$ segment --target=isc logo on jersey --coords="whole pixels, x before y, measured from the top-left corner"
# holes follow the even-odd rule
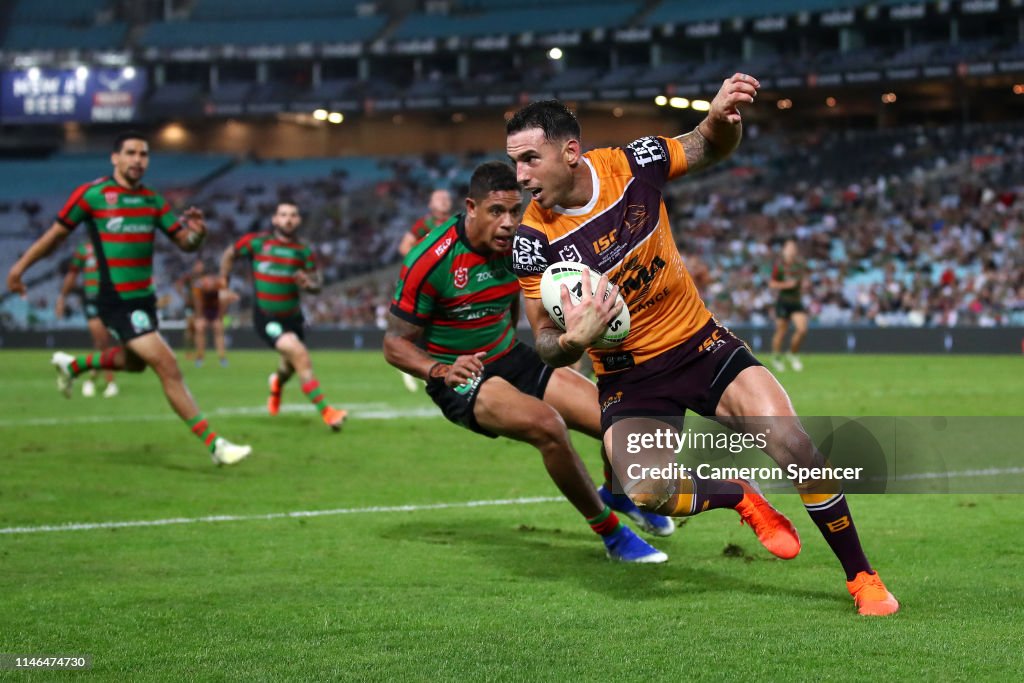
[[[568,287],[570,298],[573,303],[578,303],[582,295],[582,274],[585,269],[589,271],[592,294],[596,295],[601,275],[584,264],[570,261],[554,263],[543,272],[540,285],[541,298],[545,309],[551,318],[561,329],[565,330],[565,319],[561,304],[561,290],[563,286]],[[620,313],[608,325],[604,333],[592,346],[599,348],[612,348],[618,346],[624,342],[630,331],[630,314],[620,294],[616,299],[623,304]],[[605,297],[610,290],[611,284],[605,291]]]

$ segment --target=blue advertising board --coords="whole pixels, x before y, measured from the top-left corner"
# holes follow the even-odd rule
[[[143,69],[125,68],[33,69],[3,72],[0,82],[0,121],[7,123],[116,122],[133,121],[137,116],[140,102],[146,90],[146,74]]]

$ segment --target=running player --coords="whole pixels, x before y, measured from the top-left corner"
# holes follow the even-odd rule
[[[783,388],[738,339],[716,322],[703,304],[675,246],[662,193],[666,181],[702,169],[728,156],[738,146],[742,132],[739,105],[753,102],[760,83],[753,77],[738,73],[724,81],[705,119],[692,131],[676,138],[643,137],[624,147],[582,151],[580,128],[575,116],[559,101],[536,102],[523,108],[506,123],[507,151],[517,166],[517,178],[533,198],[515,238],[513,260],[527,299],[526,308],[541,358],[556,368],[574,363],[604,331],[607,322],[621,311],[616,297],[620,291],[631,314],[631,333],[619,348],[590,351],[599,380],[605,446],[620,480],[638,505],[659,514],[686,516],[715,508],[734,508],[751,524],[763,544],[778,557],[792,558],[800,551],[800,541],[793,526],[745,481],[721,481],[683,477],[661,481],[626,475],[630,456],[612,434],[635,435],[668,425],[676,428],[684,410],[728,420],[745,432],[752,432],[741,416],[777,417],[778,427],[768,434],[765,451],[777,462],[812,466],[824,460],[796,419],[794,410]],[[898,611],[898,603],[865,558],[845,496],[837,487],[823,493],[815,481],[798,487],[808,512],[846,572],[847,586],[861,615],[887,615]],[[582,261],[603,275],[594,291],[603,292],[613,282],[609,296],[593,297],[588,274],[583,277],[581,303],[573,304],[563,288],[566,332],[556,327],[540,301],[539,280],[548,263],[563,260]],[[672,449],[643,449],[657,466],[674,458]]]
[[[404,258],[414,246],[424,239],[430,232],[445,223],[451,218],[452,210],[452,200],[449,191],[444,189],[435,189],[431,195],[428,206],[428,214],[419,218],[404,235],[398,246],[398,253]],[[405,388],[411,392],[416,392],[421,386],[412,375],[400,371]]]
[[[428,213],[417,220],[404,235],[398,246],[398,252],[404,258],[414,246],[424,239],[429,233],[448,221],[452,214],[452,200],[449,191],[444,189],[435,189],[431,194],[428,205]]]
[[[205,263],[200,259],[193,264],[191,269],[176,280],[174,286],[182,300],[185,320],[184,339],[184,349],[186,359],[191,360],[195,358],[195,326],[197,315],[194,306],[194,292],[195,284],[205,273]]]
[[[65,317],[66,296],[75,288],[79,273],[83,276],[83,295],[84,311],[87,321],[87,325],[95,349],[101,353],[109,349],[113,344],[109,334],[98,314],[97,301],[99,290],[99,279],[97,262],[91,242],[86,241],[79,244],[74,253],[60,291],[55,303],[55,314],[58,319]],[[109,369],[104,371],[106,383],[103,394],[106,399],[116,396],[119,392],[113,372]],[[100,373],[94,368],[82,385],[82,396],[93,397],[96,392],[95,383]]]
[[[808,316],[802,304],[802,290],[807,271],[805,263],[800,257],[799,248],[795,239],[789,238],[784,241],[781,259],[774,263],[769,284],[770,288],[777,291],[777,298],[775,306],[775,317],[776,327],[772,342],[773,366],[778,372],[786,369],[782,354],[782,344],[791,320],[794,328],[791,339],[788,359],[794,371],[800,371],[804,368],[797,354],[807,333],[808,323]]]
[[[208,273],[193,281],[192,297],[195,314],[195,365],[200,368],[204,362],[207,332],[208,328],[212,329],[219,362],[222,367],[227,367],[224,319],[228,292],[221,289],[219,278]]]
[[[164,198],[141,183],[150,161],[148,140],[140,133],[130,132],[117,136],[111,157],[113,174],[80,186],[71,196],[48,231],[33,244],[11,268],[6,283],[11,292],[25,294],[26,290],[21,278],[26,269],[55,250],[79,224],[85,223],[98,263],[100,288],[97,300],[98,315],[120,345],[101,353],[76,357],[59,351],[51,357],[58,374],[58,388],[69,398],[74,377],[93,369],[141,372],[150,366],[159,378],[170,406],[209,450],[214,463],[226,466],[240,461],[252,452],[248,445],[236,445],[217,435],[200,411],[185,384],[174,354],[158,331],[152,275],[154,232],[162,231],[184,252],[196,251],[206,237],[206,227],[202,212],[193,206],[184,212],[179,222]]]
[[[227,290],[230,275],[236,256],[243,256],[251,260],[255,293],[253,319],[256,332],[268,345],[280,354],[278,369],[269,378],[268,412],[272,415],[279,414],[282,389],[293,374],[298,373],[303,392],[319,411],[324,422],[334,431],[340,430],[347,416],[347,411],[329,405],[314,374],[308,351],[304,343],[304,320],[300,304],[300,290],[315,293],[320,291],[322,280],[309,248],[295,238],[302,220],[298,206],[289,200],[278,203],[271,221],[273,231],[247,234],[225,250],[220,261],[220,287]]]
[[[642,513],[625,495],[613,496],[609,485],[596,490],[570,440],[566,426],[600,438],[600,422],[595,385],[568,368],[552,369],[544,365],[532,348],[516,340],[520,288],[511,269],[509,251],[522,208],[523,196],[511,167],[498,161],[479,165],[471,179],[465,214],[454,217],[414,248],[406,258],[391,307],[383,351],[389,364],[427,381],[426,391],[450,421],[488,437],[506,436],[536,446],[551,479],[603,539],[609,558],[631,562],[664,562],[668,557],[650,546],[618,521],[613,508],[629,515],[651,533],[664,536],[674,532],[674,522],[662,516]]]

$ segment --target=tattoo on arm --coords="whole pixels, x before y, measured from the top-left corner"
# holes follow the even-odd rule
[[[707,138],[701,133],[699,127],[677,138],[682,143],[687,164],[688,173],[698,172],[719,160]]]
[[[402,370],[423,379],[428,379],[431,367],[437,362],[416,344],[424,335],[424,329],[389,313],[387,326],[384,339],[384,354],[389,363]]]
[[[537,331],[535,337],[536,351],[545,363],[554,367],[561,367],[572,365],[582,356],[583,350],[576,352],[565,350],[559,342],[563,332],[556,328],[546,327]]]
[[[689,174],[702,170],[728,157],[737,147],[742,136],[742,129],[741,125],[720,122],[716,124],[706,117],[695,129],[676,138],[683,144]]]

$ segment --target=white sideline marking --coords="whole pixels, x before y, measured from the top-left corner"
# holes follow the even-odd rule
[[[371,507],[300,511],[251,515],[221,515],[190,518],[175,518],[113,522],[85,523],[72,523],[57,525],[0,528],[0,534],[33,534],[37,533],[163,526],[208,523],[253,521],[374,513],[413,512],[438,510],[547,503],[565,501],[563,497],[525,497],[512,499],[482,500],[453,503],[446,503],[394,506],[375,506]]]
[[[37,426],[53,426],[83,424],[99,424],[125,422],[180,421],[179,417],[168,408],[166,412],[145,415],[115,414],[107,413],[99,415],[85,416],[31,418],[0,420],[0,427]],[[401,409],[390,408],[384,403],[356,404],[338,404],[349,410],[351,419],[384,420],[402,418],[442,418],[441,412],[434,405]],[[206,416],[267,415],[265,406],[222,407],[206,412]],[[308,403],[291,403],[281,405],[281,413],[307,413],[311,416],[316,416],[315,407]]]
[[[873,476],[868,481],[905,481],[985,477],[1024,474],[1024,467],[1012,467],[1008,468],[997,468],[971,469],[959,471],[939,472],[926,472],[902,474],[887,476]],[[792,485],[788,482],[768,481],[764,482],[758,481],[758,485],[763,489],[790,489]]]

